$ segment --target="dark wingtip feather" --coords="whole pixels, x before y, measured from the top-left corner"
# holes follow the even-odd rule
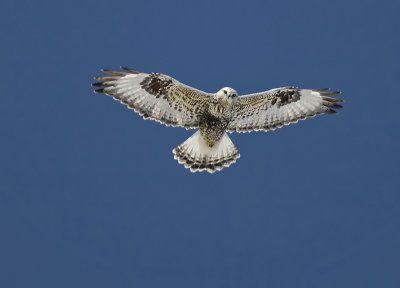
[[[336,111],[332,109],[328,109],[326,113],[331,114],[336,114],[337,112]]]
[[[104,91],[105,88],[100,88],[102,89],[97,89],[93,91],[96,93],[105,93],[105,89]]]
[[[92,83],[92,86],[95,87],[100,87],[105,86],[104,82],[95,82],[97,83]]]
[[[341,93],[338,91],[317,91],[321,94],[320,95],[325,96],[336,95]]]
[[[119,67],[124,70],[133,74],[139,74],[140,72],[126,67],[122,66]]]
[[[331,106],[336,109],[340,109],[344,107],[343,106],[335,103]]]
[[[328,102],[324,103],[324,106],[332,108],[337,109],[343,108],[343,106],[333,102]]]
[[[319,92],[329,90],[329,88],[319,88],[315,89],[310,89],[317,92]]]
[[[338,98],[328,97],[322,96],[322,99],[326,101],[334,103],[335,102],[341,103],[345,101],[343,100]]]
[[[118,71],[107,69],[101,69],[102,72],[107,73],[113,75],[124,76],[129,74],[125,72]]]

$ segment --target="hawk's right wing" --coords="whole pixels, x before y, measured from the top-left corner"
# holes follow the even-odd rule
[[[125,72],[104,69],[101,71],[113,75],[95,77],[95,80],[102,81],[92,85],[101,88],[94,91],[97,93],[104,93],[110,96],[133,109],[146,119],[149,118],[157,121],[169,126],[181,126],[187,129],[191,128],[195,128],[199,126],[199,117],[202,113],[211,95],[183,84],[171,77],[163,74],[157,73],[148,74],[121,67]]]

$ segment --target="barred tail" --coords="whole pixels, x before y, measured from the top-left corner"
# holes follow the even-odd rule
[[[205,170],[213,174],[217,170],[219,171],[235,162],[240,156],[240,154],[226,133],[223,136],[220,141],[216,143],[213,147],[208,147],[208,146],[198,130],[197,132],[173,150],[174,156],[175,159],[193,172]]]

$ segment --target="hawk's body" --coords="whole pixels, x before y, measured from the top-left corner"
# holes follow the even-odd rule
[[[255,130],[272,130],[308,117],[324,113],[335,113],[334,108],[342,108],[336,103],[343,101],[329,96],[340,93],[326,89],[299,89],[295,87],[282,87],[259,93],[239,97],[234,89],[227,87],[222,89],[216,93],[206,93],[183,84],[169,76],[157,73],[147,74],[122,67],[126,72],[102,70],[114,76],[95,77],[99,82],[92,85],[102,87],[95,92],[104,93],[133,109],[145,118],[150,118],[166,125],[179,126],[187,128],[200,128],[197,132],[184,142],[173,150],[176,159],[192,171],[204,171],[213,172],[227,166],[236,161],[240,154],[225,132],[247,132]]]
[[[200,117],[200,121],[199,125],[200,129],[200,133],[207,142],[209,147],[213,147],[222,137],[225,132],[228,125],[232,117],[232,110],[233,106],[228,103],[224,105],[214,98],[210,97],[209,103],[207,103],[205,110]]]

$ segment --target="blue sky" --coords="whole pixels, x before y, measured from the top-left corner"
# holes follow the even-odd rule
[[[400,250],[400,202],[398,93],[400,54],[399,1],[36,1],[6,1],[0,4],[1,41],[0,154],[0,287],[374,287],[400,287]],[[163,126],[156,122],[146,121],[107,96],[93,94],[91,84],[101,68],[116,69],[121,65],[146,72],[166,73],[189,85],[211,92],[228,85],[243,94],[289,85],[311,88],[328,87],[343,91],[344,107],[337,115],[324,115],[268,133],[230,134],[241,154],[241,158],[229,168],[215,174],[201,173],[192,174],[173,159],[172,149],[190,136],[195,131]]]

